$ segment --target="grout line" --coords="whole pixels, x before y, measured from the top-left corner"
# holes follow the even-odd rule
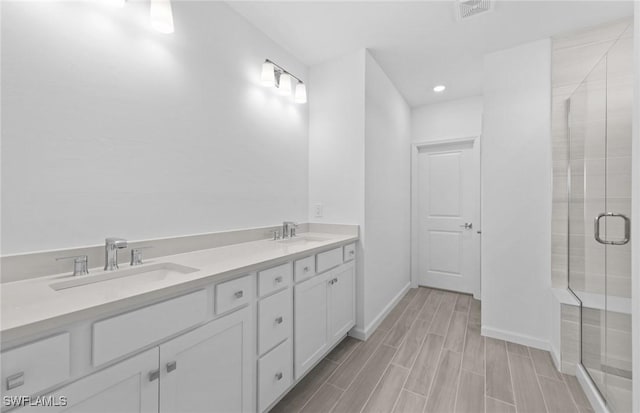
[[[481,339],[484,340],[484,355],[483,370],[485,379],[484,382],[485,382],[484,387],[484,409],[485,413],[486,413],[487,408],[486,404],[487,397],[489,397],[487,393],[487,358],[486,351],[487,347],[485,338],[481,336]],[[517,410],[515,409],[515,405],[514,404],[514,410]]]
[[[427,327],[426,332],[421,342],[416,351],[416,355],[412,362],[410,367],[409,367],[407,376],[404,381],[396,398],[392,407],[391,412],[395,410],[399,401],[403,390],[407,391],[425,398],[425,408],[427,397],[422,395],[421,395],[404,388],[412,372],[414,367],[417,362],[418,357],[421,352],[425,342],[429,334],[428,331],[434,318],[433,316]],[[429,293],[425,298],[423,305],[420,310],[418,314],[420,314],[426,303],[429,298],[434,292],[432,288]],[[415,317],[414,324],[421,320],[419,317]],[[427,320],[422,319],[423,322]]]
[[[392,356],[388,363],[383,372],[380,376],[376,384],[370,392],[366,400],[360,409],[359,412],[364,412],[365,407],[366,407],[375,391],[382,381],[382,380],[385,376],[391,365],[391,361],[393,358]],[[386,347],[392,348],[394,348],[390,346]],[[395,357],[395,352],[394,355]]]
[[[342,394],[335,403],[329,411],[333,411],[333,410],[340,400],[347,392],[351,387],[359,375],[363,370],[378,350],[384,343],[385,339],[391,334],[391,332],[407,309],[407,308],[411,303],[417,296],[417,291],[416,294],[409,302],[405,308],[387,332],[381,331],[386,334],[384,334],[379,343],[372,352],[372,353],[363,364]],[[391,364],[394,356],[395,358],[395,354],[391,358],[382,375],[379,379],[374,388],[369,395],[366,401],[361,410],[365,407],[369,400],[373,392],[377,386]],[[330,375],[331,378],[335,372]],[[394,348],[389,346],[387,347]]]
[[[469,301],[467,312],[467,316],[464,324],[465,328],[463,343],[460,362],[460,366],[458,376],[456,389],[454,403],[454,412],[457,411],[457,404],[460,388],[463,366],[462,368],[464,357],[464,350],[466,346],[467,334],[468,329],[467,328],[468,324],[471,305]],[[455,306],[454,308],[454,314],[455,312]],[[457,302],[458,296],[456,302]]]
[[[532,356],[529,348],[527,347],[529,354],[531,358],[531,362],[536,380],[537,383],[543,400],[543,403],[545,406],[546,411],[549,412],[549,407],[548,402],[547,402],[540,382],[539,377],[535,368],[535,365],[533,361],[533,357]]]
[[[491,399],[497,401],[501,403],[508,404],[506,405],[513,406],[515,408],[516,408],[515,404],[509,403],[504,401],[490,396],[486,396],[485,398]],[[488,412],[486,413],[490,413],[492,412]]]
[[[516,407],[516,413],[519,411],[518,406],[516,398],[515,387],[513,379],[512,371],[510,363],[509,353],[507,348],[506,341],[501,340],[504,344],[507,357],[507,365],[509,372],[510,385],[512,393],[515,409]],[[486,350],[486,342],[485,344],[485,352]]]
[[[355,349],[361,345],[359,342],[349,354],[349,355],[345,357],[343,361],[339,363],[333,362],[338,364],[331,374],[327,375],[323,382],[318,385],[316,390],[312,393],[302,406],[297,412],[302,411],[309,403],[314,396],[319,392],[322,387],[326,384],[330,385],[339,389],[338,387],[328,382],[328,381],[333,375],[338,368],[348,360],[351,355],[355,350]],[[343,393],[344,395],[344,390],[340,389]],[[342,397],[342,394],[336,402]],[[311,374],[312,369],[308,374]],[[325,357],[323,360],[327,358]],[[318,364],[320,364],[321,360]],[[317,367],[317,365],[313,368]],[[293,389],[289,390],[292,391]]]
[[[579,413],[581,409],[579,408],[582,407],[578,404],[577,399],[572,392],[569,387],[569,384],[566,379],[564,374],[561,371],[562,381],[563,381],[570,396],[574,403],[574,405]]]

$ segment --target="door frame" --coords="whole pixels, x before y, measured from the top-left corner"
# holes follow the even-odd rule
[[[419,284],[418,263],[418,206],[418,155],[421,150],[425,148],[436,148],[440,146],[445,146],[464,143],[471,143],[473,147],[474,168],[477,182],[476,186],[477,190],[476,196],[477,200],[477,224],[474,223],[476,231],[481,231],[481,193],[481,140],[479,135],[463,137],[438,139],[414,142],[411,146],[411,250],[410,254],[411,280],[411,288],[417,288]],[[480,262],[478,262],[478,279],[476,280],[473,294],[474,298],[480,300],[481,286],[481,269]],[[478,252],[481,258],[481,237],[478,237]]]

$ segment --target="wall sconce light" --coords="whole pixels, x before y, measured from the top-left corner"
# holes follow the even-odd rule
[[[168,34],[174,32],[173,18],[171,4],[170,0],[150,0],[150,22],[152,27],[162,33]]]
[[[270,60],[266,59],[262,66],[261,83],[266,87],[274,87],[278,89],[279,94],[286,96],[292,95],[293,87],[293,81],[296,80],[295,89],[294,102],[299,103],[307,103],[306,87],[303,81],[288,72],[281,67]]]

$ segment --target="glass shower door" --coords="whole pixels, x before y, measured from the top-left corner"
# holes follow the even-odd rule
[[[631,141],[632,93],[631,38],[627,41],[623,35],[596,65],[568,101],[569,109],[569,286],[581,302],[581,363],[602,395],[612,412],[631,411],[631,250],[628,218],[631,206]]]

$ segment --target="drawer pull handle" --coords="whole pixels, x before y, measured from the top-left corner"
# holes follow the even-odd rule
[[[176,370],[177,366],[177,362],[175,361],[171,361],[166,364],[166,367],[167,373],[173,372],[171,371]]]
[[[336,277],[334,280],[334,283],[338,283],[338,279]]]
[[[303,269],[303,271],[306,272],[304,273],[309,272],[309,267],[307,266],[306,265]]]
[[[275,279],[275,283],[278,284],[282,282],[283,278],[280,276],[276,278]]]
[[[237,291],[234,295],[238,299],[243,297],[243,290],[239,290],[241,291]]]
[[[283,373],[281,372],[279,372],[275,374],[275,377],[277,381],[280,381],[283,377]]]
[[[334,284],[334,280],[332,279],[333,280],[329,280],[328,283],[329,285],[333,285]]]
[[[349,255],[353,256],[355,253],[354,249],[353,251],[352,249],[350,252],[349,250]]]
[[[283,318],[284,317],[280,316],[276,318],[275,321],[278,324],[282,324],[283,322]]]
[[[160,373],[159,369],[157,369],[150,372],[149,371],[148,377],[150,382],[154,381],[159,378]]]
[[[22,386],[24,383],[24,372],[20,372],[18,373],[10,376],[6,378],[6,389],[9,390]]]

